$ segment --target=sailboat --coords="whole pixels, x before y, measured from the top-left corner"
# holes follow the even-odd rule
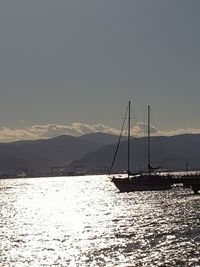
[[[147,144],[148,142],[147,151],[148,149],[147,158],[147,171],[145,171],[138,173],[132,174],[130,170],[130,134],[131,125],[130,124],[130,115],[131,103],[129,100],[128,107],[128,112],[127,111],[125,117],[126,119],[127,113],[128,113],[128,139],[127,146],[128,144],[127,155],[128,160],[127,163],[127,176],[122,178],[115,175],[111,177],[111,180],[118,189],[120,192],[124,192],[147,191],[154,191],[167,190],[171,189],[172,181],[172,176],[168,173],[162,173],[157,170],[151,166],[150,159],[150,106],[148,106],[148,133]],[[113,167],[116,156],[118,149],[121,137],[119,139],[119,140],[115,154],[114,159],[112,163],[111,168]],[[123,125],[121,133],[120,137],[122,133],[124,125]]]

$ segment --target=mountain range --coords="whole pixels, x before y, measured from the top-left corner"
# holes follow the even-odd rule
[[[187,168],[191,170],[200,170],[200,134],[187,134],[185,135],[179,135],[168,137],[156,137],[151,137],[151,166],[174,171],[183,170]],[[74,166],[83,165],[87,171],[92,173],[98,170],[99,172],[104,171],[108,171],[111,165],[116,148],[116,144],[109,144],[111,145],[102,146],[97,150],[89,153],[80,159],[74,161],[67,166],[73,168]],[[147,140],[146,136],[141,138],[131,138],[131,170],[136,171],[147,170]],[[113,169],[114,172],[122,171],[127,169],[127,142],[123,141],[120,146]]]
[[[49,139],[29,141],[20,141],[8,143],[0,143],[0,172],[2,177],[5,173],[12,175],[14,171],[26,170],[28,173],[38,175],[49,175],[53,167],[57,168],[66,174],[76,171],[78,166],[79,170],[89,173],[101,173],[108,172],[111,165],[118,141],[118,136],[101,133],[94,133],[77,137],[65,135]],[[159,167],[171,170],[185,170],[186,164],[192,170],[200,170],[200,134],[187,134],[168,137],[151,137],[151,163],[153,167]],[[131,139],[131,165],[132,171],[138,171],[146,169],[147,163],[147,139],[144,137]],[[123,136],[113,169],[114,172],[126,170],[127,160],[127,147],[126,138]]]

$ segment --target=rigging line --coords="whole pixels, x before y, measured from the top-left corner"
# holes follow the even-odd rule
[[[110,174],[110,173],[114,165],[118,151],[122,136],[122,135],[124,128],[125,122],[126,120],[129,107],[128,105],[126,111],[125,116],[121,130],[118,142],[115,152],[113,160],[109,171],[109,176]]]
[[[161,163],[162,165],[165,161],[167,157],[166,154],[167,154],[165,148],[163,141],[163,139],[166,137],[164,137],[159,134],[160,135],[157,135],[158,140],[160,147],[160,155]],[[151,115],[153,123],[153,125],[157,131],[158,127],[155,120],[154,121],[154,117],[152,112],[151,110]]]

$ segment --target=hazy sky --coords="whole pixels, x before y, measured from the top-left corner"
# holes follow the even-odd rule
[[[200,0],[194,0],[58,0],[1,0],[0,6],[0,140],[27,138],[29,133],[33,134],[32,138],[36,138],[38,131],[46,130],[50,137],[58,133],[67,133],[66,129],[79,130],[85,127],[88,131],[101,128],[120,128],[125,109],[129,100],[133,101],[135,122],[143,121],[145,108],[150,103],[157,126],[162,131],[169,131],[173,130],[182,131],[191,131],[200,129],[200,22]]]

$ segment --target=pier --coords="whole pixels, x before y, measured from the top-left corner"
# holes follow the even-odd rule
[[[191,188],[195,194],[199,194],[198,193],[200,190],[200,174],[198,173],[192,174],[193,173],[189,174],[174,174],[172,177],[172,185],[182,184],[184,186],[182,187]]]

